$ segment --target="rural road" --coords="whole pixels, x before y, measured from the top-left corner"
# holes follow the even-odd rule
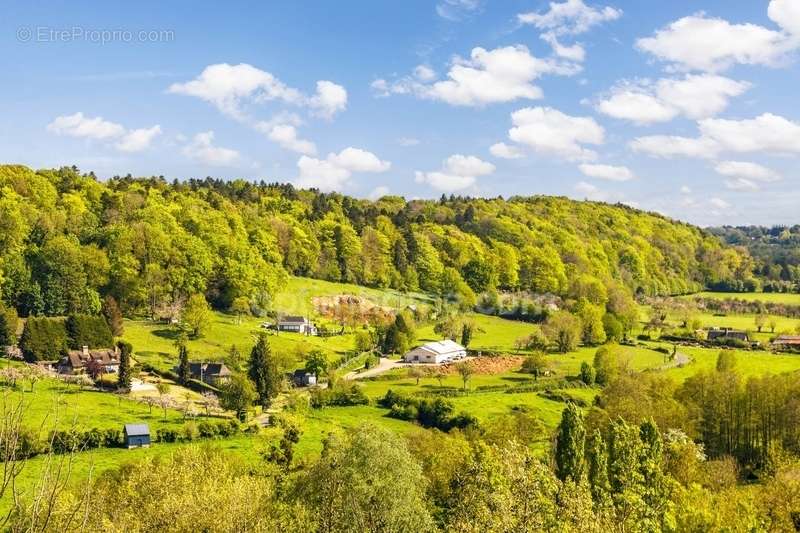
[[[344,380],[357,380],[376,376],[396,368],[407,367],[409,366],[401,360],[393,360],[385,358],[380,358],[379,363],[375,366],[367,370],[360,372],[350,372],[344,376]]]

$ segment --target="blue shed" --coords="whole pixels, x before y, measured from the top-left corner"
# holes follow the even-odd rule
[[[128,449],[136,448],[149,447],[151,441],[149,428],[147,424],[126,424],[124,427],[124,434],[125,444]]]

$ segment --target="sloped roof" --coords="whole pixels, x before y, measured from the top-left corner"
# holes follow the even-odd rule
[[[285,317],[279,321],[280,324],[291,323],[299,323],[304,324],[308,322],[306,318],[301,316],[287,316]]]
[[[449,339],[427,343],[418,348],[440,355],[467,350],[463,346]]]
[[[150,436],[149,426],[146,424],[126,424],[124,427],[125,434],[129,436]]]

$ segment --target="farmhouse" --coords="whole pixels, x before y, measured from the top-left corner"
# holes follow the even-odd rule
[[[278,321],[277,328],[280,331],[285,331],[296,332],[308,335],[317,335],[317,329],[307,318],[299,316],[287,316]]]
[[[150,432],[148,424],[126,424],[124,427],[124,441],[125,445],[128,449],[137,448],[148,448],[150,445]]]
[[[733,339],[748,343],[749,339],[747,332],[726,328],[713,328],[709,330],[708,329],[707,338],[710,342],[716,340],[723,341],[729,339]]]
[[[190,378],[196,380],[213,385],[227,381],[232,374],[229,368],[222,362],[189,362],[189,370]],[[176,374],[180,371],[177,365],[173,370]]]
[[[800,336],[782,335],[775,339],[772,343],[776,348],[793,348],[800,349]]]
[[[450,339],[446,340],[428,343],[413,349],[404,355],[405,362],[435,363],[436,364],[455,359],[460,359],[466,357],[466,348],[455,342]]]
[[[62,374],[79,374],[84,372],[87,364],[91,361],[95,361],[102,364],[106,373],[117,373],[120,363],[120,356],[117,348],[111,349],[96,349],[90,350],[87,346],[83,346],[81,350],[70,350],[66,357],[62,358],[57,367],[58,372]]]

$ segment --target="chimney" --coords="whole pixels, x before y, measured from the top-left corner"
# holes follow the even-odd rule
[[[88,356],[89,354],[89,350],[88,346],[84,345],[83,347],[82,345],[82,353],[84,356]]]

